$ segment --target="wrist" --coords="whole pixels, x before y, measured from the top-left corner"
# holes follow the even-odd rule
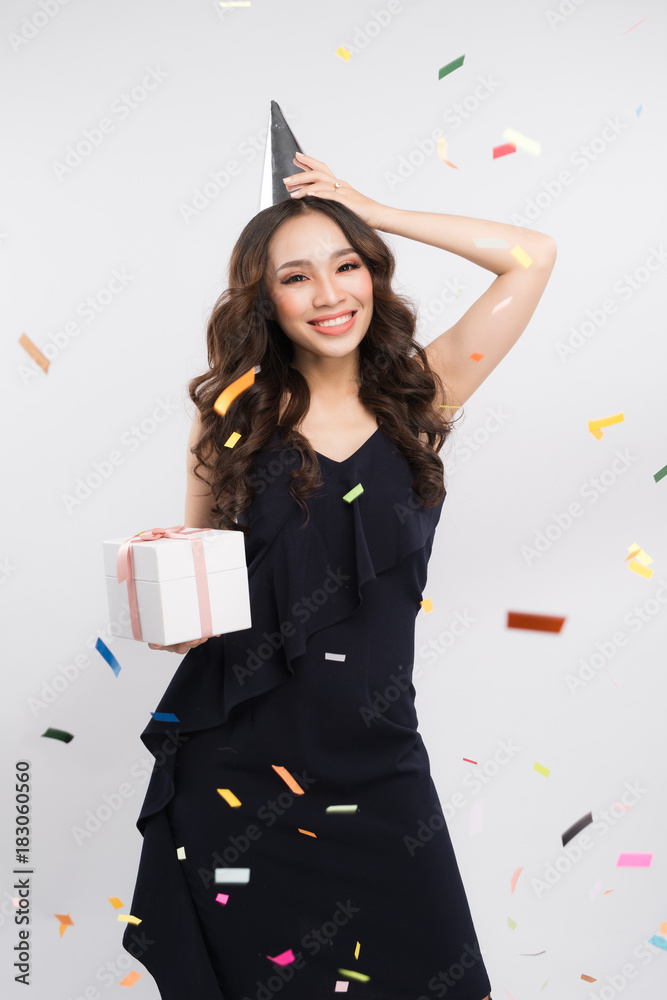
[[[374,227],[382,232],[391,233],[394,221],[401,210],[390,206],[382,205],[378,203],[378,221]]]

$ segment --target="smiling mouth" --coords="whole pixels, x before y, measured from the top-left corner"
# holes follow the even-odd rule
[[[356,314],[356,310],[352,310],[332,320],[312,321],[308,321],[309,325],[325,328],[335,328],[338,326],[342,326],[349,322]]]

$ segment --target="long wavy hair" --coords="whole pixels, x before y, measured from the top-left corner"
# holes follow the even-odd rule
[[[258,212],[244,228],[231,253],[228,284],[213,307],[206,331],[209,371],[190,380],[187,391],[200,412],[203,433],[192,451],[197,460],[193,473],[212,491],[211,519],[218,528],[248,530],[241,517],[251,503],[258,485],[249,468],[258,452],[267,447],[277,429],[283,444],[301,454],[301,466],[290,471],[289,493],[307,513],[304,529],[310,519],[306,499],[323,486],[317,458],[307,439],[295,429],[308,412],[311,394],[305,377],[291,365],[293,345],[275,319],[275,307],[268,294],[264,277],[269,263],[269,245],[273,235],[285,221],[317,210],[334,220],[372,274],[373,310],[368,330],[359,345],[358,396],[365,408],[374,413],[383,431],[403,453],[415,475],[412,488],[422,506],[433,507],[444,497],[443,464],[438,455],[451,429],[447,411],[436,412],[434,402],[439,396],[449,402],[449,396],[439,375],[430,368],[425,352],[415,339],[417,311],[411,300],[391,289],[396,264],[393,252],[372,227],[342,203],[307,195],[299,199],[288,199]],[[261,366],[253,384],[236,397],[223,417],[214,410],[214,402],[226,387],[255,366]],[[288,393],[289,401],[279,425],[280,405]],[[233,447],[224,446],[234,432],[241,435]],[[418,434],[427,434],[428,446],[420,442]],[[206,479],[197,472],[201,465],[208,471]]]

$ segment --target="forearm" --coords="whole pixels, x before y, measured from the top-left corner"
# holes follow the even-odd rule
[[[376,228],[383,232],[415,240],[447,251],[462,257],[499,275],[514,269],[523,269],[523,265],[510,251],[518,246],[536,263],[553,262],[557,250],[552,236],[508,224],[491,221],[452,215],[406,210],[384,206],[380,224]],[[476,246],[474,239],[501,239],[507,244],[507,248]]]

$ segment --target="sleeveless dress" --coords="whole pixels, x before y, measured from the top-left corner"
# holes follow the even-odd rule
[[[255,459],[256,493],[243,518],[253,627],[213,638],[186,653],[155,711],[174,714],[179,722],[150,721],[140,737],[156,760],[137,825],[144,839],[130,912],[142,922],[126,925],[122,945],[155,978],[162,1000],[320,1000],[339,992],[365,1000],[483,1000],[491,987],[417,720],[412,674],[415,626],[441,506],[423,508],[411,486],[415,474],[399,449],[379,428],[343,463],[317,454],[325,486],[306,500],[311,517],[288,495],[289,473],[302,459],[275,435]],[[217,789],[229,789],[241,804],[230,804]],[[364,491],[352,500],[342,499],[359,483]]]

